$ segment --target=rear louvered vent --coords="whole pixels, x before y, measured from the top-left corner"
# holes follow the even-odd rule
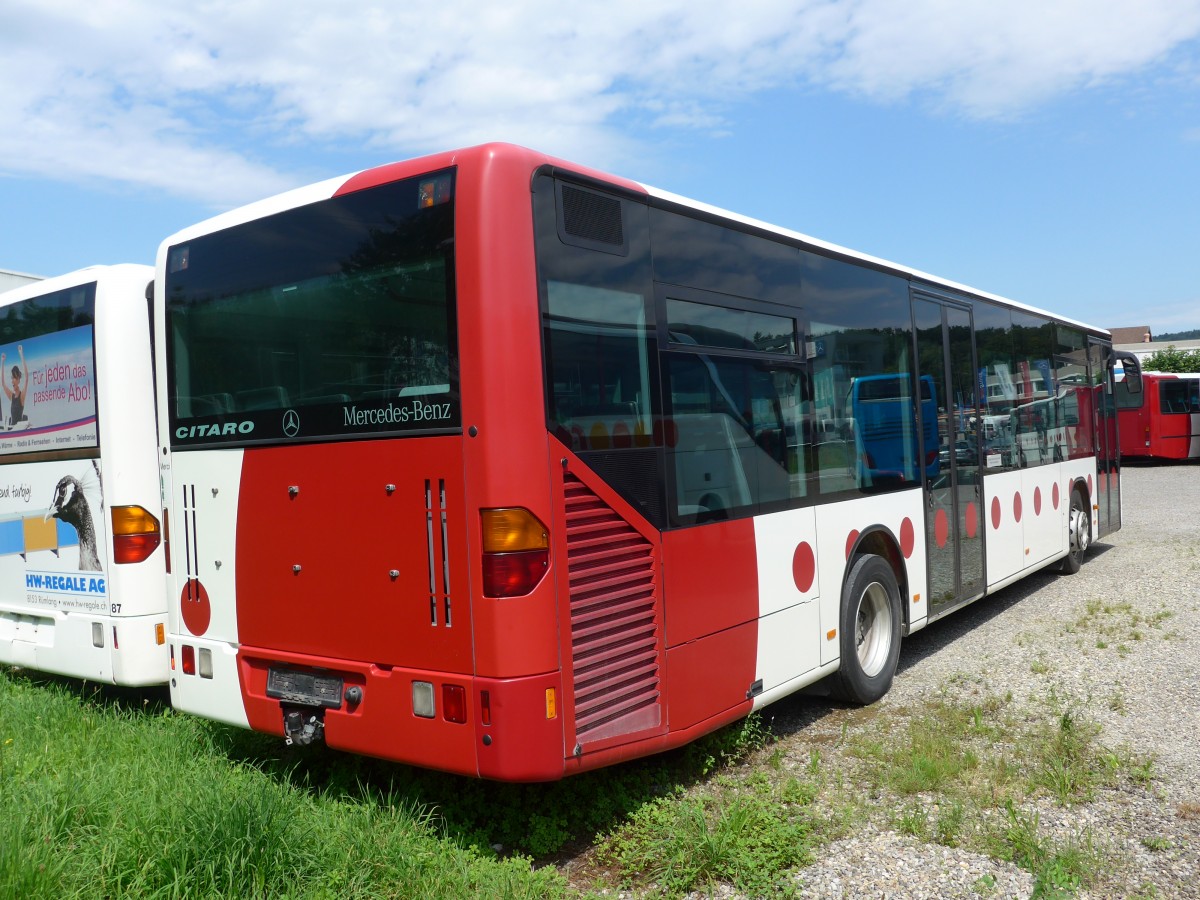
[[[576,738],[580,743],[626,734],[660,724],[660,683],[654,559],[652,545],[575,477],[566,475],[565,486]]]
[[[624,244],[621,204],[618,199],[569,186],[562,185],[563,230],[572,237],[617,246]]]

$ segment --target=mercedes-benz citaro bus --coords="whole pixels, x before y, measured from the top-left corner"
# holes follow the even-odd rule
[[[161,510],[149,302],[153,269],[147,265],[96,266],[0,293],[0,563],[0,663],[112,684],[142,686],[167,682],[165,573],[159,514]]]
[[[1077,569],[1091,541],[1120,527],[1118,455],[1106,403],[1079,403],[1061,453],[1033,452],[1045,438],[1021,406],[1111,392],[1112,350],[1108,332],[520,147],[492,144],[386,165],[270,198],[185,229],[161,243],[156,273],[161,440],[171,543],[171,692],[179,709],[307,743],[497,780],[548,780],[677,746],[824,677],[849,701],[870,704],[890,687],[902,636],[1045,565]],[[883,376],[896,382],[893,446],[905,450],[882,469],[859,459],[866,442],[849,390]],[[1017,422],[982,443],[981,421]]]

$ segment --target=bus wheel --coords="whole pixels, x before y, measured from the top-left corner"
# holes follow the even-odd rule
[[[1071,496],[1068,533],[1069,544],[1067,556],[1061,562],[1060,571],[1066,574],[1076,574],[1080,569],[1086,552],[1090,544],[1091,534],[1090,512],[1079,490],[1073,490]]]
[[[891,566],[881,556],[865,555],[854,561],[843,590],[840,619],[840,642],[841,664],[834,677],[834,693],[843,700],[866,705],[881,699],[890,688],[897,665],[901,635],[901,606],[898,584]]]

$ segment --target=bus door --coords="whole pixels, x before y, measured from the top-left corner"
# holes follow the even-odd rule
[[[1110,363],[1111,352],[1107,344],[1089,338],[1088,352],[1091,371],[1092,387],[1095,397],[1096,460],[1097,474],[1095,491],[1091,499],[1095,512],[1099,537],[1120,528],[1120,496],[1117,419],[1113,386],[1113,369]]]
[[[931,618],[982,595],[984,588],[984,530],[982,526],[982,499],[977,370],[971,309],[927,296],[913,294],[912,301],[919,381],[932,381],[935,402],[917,404],[922,418],[934,413],[937,417],[936,430],[923,420],[920,429],[923,458],[931,463],[922,467],[925,511],[929,606]],[[938,444],[927,446],[934,433]]]

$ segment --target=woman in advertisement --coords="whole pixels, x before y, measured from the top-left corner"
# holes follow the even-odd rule
[[[27,418],[24,414],[24,407],[27,393],[28,373],[22,345],[18,345],[18,351],[20,358],[20,366],[13,365],[11,372],[11,387],[8,379],[4,374],[7,355],[0,352],[0,384],[11,403],[10,416],[7,423],[10,428],[14,428],[21,422]]]

